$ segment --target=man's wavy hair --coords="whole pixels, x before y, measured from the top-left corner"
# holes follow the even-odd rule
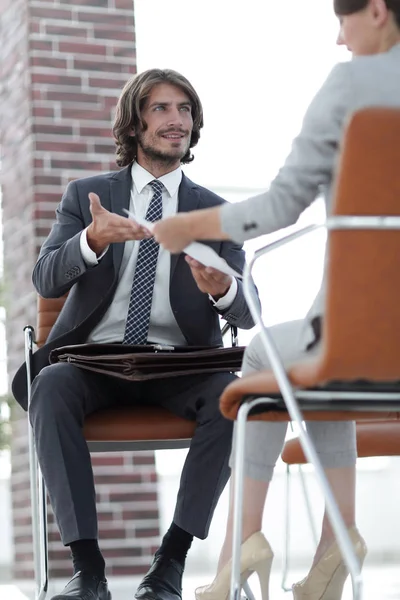
[[[118,101],[113,128],[113,132],[116,145],[116,162],[118,166],[123,167],[129,165],[137,158],[137,137],[131,135],[132,128],[136,131],[144,131],[148,128],[141,114],[147,99],[155,85],[165,83],[173,85],[179,88],[189,97],[191,104],[193,127],[188,152],[181,158],[181,163],[186,164],[191,162],[194,158],[190,151],[198,142],[200,135],[200,130],[203,126],[203,111],[200,99],[193,87],[187,79],[176,71],[168,69],[150,69],[130,79],[125,86]]]
[[[370,0],[334,0],[334,8],[335,14],[339,16],[343,16],[355,13],[364,9],[368,6]],[[385,0],[385,3],[389,11],[393,13],[398,27],[400,28],[400,0]]]

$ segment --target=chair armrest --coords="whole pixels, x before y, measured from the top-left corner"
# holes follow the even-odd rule
[[[391,230],[400,230],[400,216],[370,215],[334,215],[329,217],[328,217],[325,224],[328,230],[380,230],[384,229]]]
[[[255,251],[253,257],[245,265],[243,280],[244,294],[254,320],[262,329],[266,329],[262,318],[261,307],[259,303],[255,301],[255,290],[252,278],[252,272],[255,262],[264,255],[292,242],[301,237],[322,228],[327,225],[324,223],[307,226],[283,237]]]
[[[262,316],[261,307],[256,299],[255,288],[252,277],[252,270],[256,261],[262,256],[303,236],[320,229],[327,225],[324,223],[307,226],[294,232],[259,249],[255,252],[252,258],[245,266],[243,280],[244,295],[255,323],[260,326],[260,332],[261,340],[269,360],[272,371],[275,377],[286,403],[286,398],[289,397],[288,411],[292,420],[301,423],[301,414],[296,404],[290,401],[293,396],[292,387],[287,374],[281,357],[277,349],[274,341],[263,320]]]
[[[29,407],[31,393],[32,373],[32,360],[33,346],[35,343],[35,331],[32,325],[28,325],[24,327],[25,347],[25,351],[26,373],[27,379],[28,401],[28,405]]]

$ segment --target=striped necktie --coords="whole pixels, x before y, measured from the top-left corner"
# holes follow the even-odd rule
[[[131,292],[123,342],[125,344],[145,344],[147,340],[152,302],[153,293],[159,249],[159,244],[155,242],[154,238],[140,240],[140,244]],[[154,192],[146,214],[146,220],[153,222],[162,219],[162,191],[164,187],[162,183],[158,180],[154,180],[150,183]]]

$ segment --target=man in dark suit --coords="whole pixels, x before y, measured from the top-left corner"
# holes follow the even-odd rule
[[[228,373],[140,382],[129,382],[81,370],[70,364],[48,365],[49,350],[67,344],[115,342],[210,346],[222,343],[219,316],[240,328],[252,328],[253,322],[244,299],[241,281],[206,267],[182,254],[172,256],[158,246],[147,229],[125,216],[124,207],[139,217],[152,220],[182,212],[220,205],[224,200],[192,182],[181,172],[181,164],[192,161],[190,150],[197,143],[203,123],[201,102],[191,84],[177,72],[152,69],[128,81],[119,99],[113,131],[117,147],[117,164],[124,168],[119,171],[74,181],[69,184],[57,210],[57,219],[41,250],[33,275],[34,286],[42,297],[55,298],[70,292],[45,346],[36,352],[33,359],[34,379],[29,410],[39,460],[63,542],[71,548],[75,575],[60,594],[52,600],[110,600],[104,561],[97,542],[97,521],[93,476],[89,453],[82,431],[85,416],[96,410],[117,404],[155,402],[186,418],[196,420],[197,428],[184,466],[173,522],[136,594],[137,600],[180,600],[185,558],[194,536],[204,539],[207,535],[214,509],[229,476],[228,460],[231,443],[231,424],[220,416],[218,402],[221,391],[235,376]],[[240,245],[228,242],[210,244],[235,270],[242,271],[245,255]],[[13,393],[26,409],[25,369],[23,365],[13,380]]]

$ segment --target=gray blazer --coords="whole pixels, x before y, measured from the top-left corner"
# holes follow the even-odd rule
[[[118,275],[124,248],[124,243],[112,244],[110,249],[96,267],[88,267],[83,260],[80,249],[80,234],[92,221],[89,209],[88,192],[95,192],[100,196],[103,206],[108,210],[124,216],[123,209],[129,207],[131,184],[131,166],[118,171],[73,181],[68,186],[57,211],[57,219],[41,249],[33,274],[33,282],[38,293],[45,298],[58,298],[69,292],[68,297],[60,314],[50,333],[46,344],[33,355],[33,375],[37,374],[48,362],[49,353],[51,349],[65,345],[84,343],[91,331],[101,319],[112,301],[118,281]],[[199,291],[183,254],[171,256],[169,299],[177,322],[189,345],[212,346],[222,344],[219,314],[231,325],[246,329],[253,327],[254,323],[244,298],[242,283],[238,279],[238,292],[232,304],[227,310],[217,311],[205,294]],[[178,211],[182,212],[221,205],[225,201],[207,189],[197,185],[183,175],[178,194]],[[208,244],[236,270],[242,272],[245,258],[241,245],[231,242],[209,242]],[[12,383],[12,391],[18,402],[26,409],[26,367],[22,364]]]
[[[295,223],[300,215],[316,198],[320,193],[324,194],[328,215],[330,209],[332,194],[332,186],[335,175],[336,163],[345,125],[351,114],[360,109],[373,106],[400,107],[400,43],[387,52],[369,56],[355,57],[352,61],[338,64],[333,69],[307,110],[300,133],[293,143],[291,151],[285,163],[272,183],[268,191],[243,202],[223,206],[221,212],[222,229],[234,240],[241,243],[248,239],[272,232]],[[324,304],[324,287],[323,285],[308,315],[307,323],[322,313]],[[305,343],[311,341],[313,334],[310,328],[305,327]]]

